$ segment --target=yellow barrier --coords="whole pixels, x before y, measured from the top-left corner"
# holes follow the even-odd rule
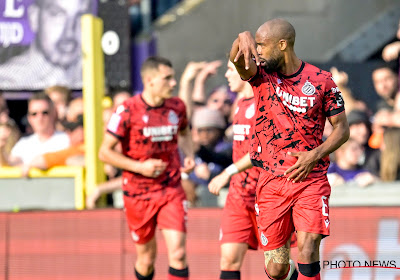
[[[74,178],[75,207],[77,210],[81,210],[85,208],[85,168],[77,166],[59,166],[57,167],[53,167],[46,171],[40,170],[41,169],[32,168],[29,173],[29,178]],[[2,167],[0,170],[0,178],[9,178],[7,179],[16,178],[22,178],[22,172],[20,168],[14,167]]]

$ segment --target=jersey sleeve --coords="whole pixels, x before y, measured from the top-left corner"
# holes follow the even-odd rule
[[[336,115],[344,111],[345,110],[343,97],[339,89],[333,80],[332,76],[330,75],[329,75],[326,83],[324,95],[324,112],[327,117],[331,117]]]
[[[108,122],[107,127],[107,131],[118,138],[124,138],[126,135],[129,127],[130,121],[129,123],[130,117],[130,109],[125,102],[123,105],[118,106],[114,113],[111,116]]]

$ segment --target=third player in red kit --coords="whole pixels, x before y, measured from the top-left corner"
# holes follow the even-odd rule
[[[321,239],[329,234],[330,225],[329,216],[329,206],[330,186],[327,180],[326,173],[329,163],[329,155],[349,138],[349,130],[344,110],[344,104],[340,92],[332,79],[331,74],[307,63],[299,59],[294,52],[295,30],[290,23],[282,19],[273,19],[260,26],[256,33],[255,40],[249,31],[239,34],[232,47],[230,58],[243,80],[247,80],[253,88],[256,106],[254,130],[251,141],[250,154],[253,165],[262,168],[257,185],[256,197],[258,217],[257,221],[259,238],[264,250],[266,274],[271,279],[289,279],[291,272],[289,262],[290,236],[296,229],[299,251],[298,258],[299,274],[298,279],[320,279],[319,248]],[[326,117],[333,126],[333,133],[323,143],[322,138]]]
[[[239,97],[235,111],[232,124],[233,132],[233,154],[232,158],[234,163],[213,179],[209,184],[209,189],[211,193],[218,195],[221,189],[230,181],[229,193],[227,197],[222,215],[220,232],[221,250],[221,259],[220,266],[221,270],[220,279],[240,279],[240,269],[245,255],[248,249],[258,249],[256,216],[254,211],[256,183],[259,173],[258,168],[254,167],[246,170],[251,164],[242,169],[245,171],[239,173],[241,159],[248,154],[251,132],[255,114],[255,107],[253,93],[249,84],[241,80],[233,64],[228,61],[228,69],[225,75],[228,80],[229,84],[231,90],[238,93]]]

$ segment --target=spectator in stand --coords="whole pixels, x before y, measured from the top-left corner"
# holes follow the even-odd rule
[[[389,182],[396,181],[400,180],[400,127],[387,127],[382,129],[384,129],[382,143],[378,152],[372,157],[367,166],[368,170],[383,181]]]
[[[216,60],[217,61],[205,62],[189,62],[181,78],[179,95],[188,107],[188,115],[192,116],[194,111],[199,108],[206,106],[211,109],[219,110],[224,116],[227,124],[231,122],[232,114],[232,105],[236,96],[228,90],[228,87],[224,85],[216,87],[207,98],[206,89],[206,83],[209,78],[216,74],[219,68],[222,64],[222,61]],[[194,85],[192,90],[191,88],[191,84],[194,79]]]
[[[37,156],[49,152],[53,152],[67,148],[70,143],[69,137],[65,132],[57,131],[55,127],[57,119],[57,113],[54,105],[50,98],[44,93],[43,92],[32,95],[28,102],[28,114],[27,118],[29,123],[33,130],[33,134],[22,138],[17,142],[13,148],[9,157],[7,158],[8,164],[14,166],[23,164],[27,165]]]
[[[122,105],[125,101],[131,97],[132,97],[132,95],[128,90],[122,89],[121,89],[114,91],[112,94],[112,105],[114,110],[120,105]]]
[[[347,117],[350,131],[350,137],[358,142],[363,148],[363,153],[360,159],[359,164],[364,168],[366,164],[377,150],[369,146],[368,141],[372,133],[371,123],[369,119],[368,114],[364,111],[354,110],[349,113]]]
[[[10,119],[9,112],[9,111],[6,100],[3,95],[3,92],[0,91],[0,123],[5,123]]]
[[[359,165],[360,157],[362,157],[363,152],[363,148],[357,140],[351,138],[346,142],[335,152],[336,156],[335,157],[336,161],[331,164],[328,169],[328,180],[332,187],[335,187],[347,183],[354,182],[361,187],[365,187],[375,182],[376,178],[371,173],[364,169]]]
[[[68,107],[68,105],[72,98],[71,94],[71,90],[68,87],[56,85],[46,88],[44,91],[50,98],[53,102],[57,111],[58,120],[61,121],[65,119]]]
[[[197,108],[205,105],[204,100],[199,103],[193,100],[193,83],[196,77],[201,70],[206,64],[206,62],[189,62],[186,66],[184,71],[181,76],[179,90],[179,97],[182,99],[186,106],[187,114],[190,120],[193,113]]]
[[[399,83],[398,79],[397,74],[390,65],[386,64],[379,66],[373,70],[372,75],[372,79],[375,90],[381,99],[378,103],[377,106],[378,111],[385,110],[392,111],[394,107],[394,103],[396,95],[399,90]]]
[[[330,70],[331,73],[333,78],[341,93],[345,104],[346,104],[346,114],[348,114],[353,110],[358,110],[365,111],[368,109],[366,105],[363,101],[358,100],[354,98],[352,93],[348,85],[349,78],[347,73],[343,71],[339,71],[336,67],[332,67]]]
[[[381,164],[380,169],[380,177],[382,181],[393,182],[391,181],[400,180],[400,127],[393,127],[391,128],[386,128],[384,132],[383,140],[383,144],[381,148],[381,155],[380,160]]]
[[[396,35],[398,41],[396,41],[385,46],[382,52],[382,58],[387,62],[389,62],[397,59],[398,60],[399,59],[400,51],[400,21],[399,19],[398,29]]]
[[[16,144],[20,137],[20,132],[18,127],[16,124],[12,119],[8,119],[8,120],[4,122],[0,122],[0,167],[4,166],[8,166],[8,162],[7,159],[14,145]]]
[[[64,121],[71,122],[75,122],[79,119],[77,118],[84,113],[84,105],[83,98],[81,97],[76,97],[69,102],[68,107],[68,108]]]
[[[195,111],[192,120],[192,132],[195,149],[195,158],[196,166],[193,172],[189,176],[189,180],[191,184],[191,190],[186,188],[184,189],[189,193],[193,193],[197,186],[207,187],[209,182],[225,168],[232,163],[232,143],[224,140],[224,132],[226,125],[225,119],[220,111],[211,109],[204,107]]]
[[[28,164],[23,166],[23,176],[27,177],[31,168],[38,168],[44,170],[46,170],[52,167],[59,166],[71,165],[78,166],[84,166],[84,154],[85,150],[84,143],[83,115],[79,115],[76,122],[64,122],[63,124],[70,139],[70,145],[68,148],[53,152],[46,153],[39,155],[32,159]]]

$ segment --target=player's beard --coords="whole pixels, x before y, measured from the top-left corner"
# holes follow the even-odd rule
[[[265,72],[269,73],[276,72],[279,70],[280,63],[280,59],[276,58],[271,58],[267,60],[264,60],[264,64],[263,67],[265,71]]]

